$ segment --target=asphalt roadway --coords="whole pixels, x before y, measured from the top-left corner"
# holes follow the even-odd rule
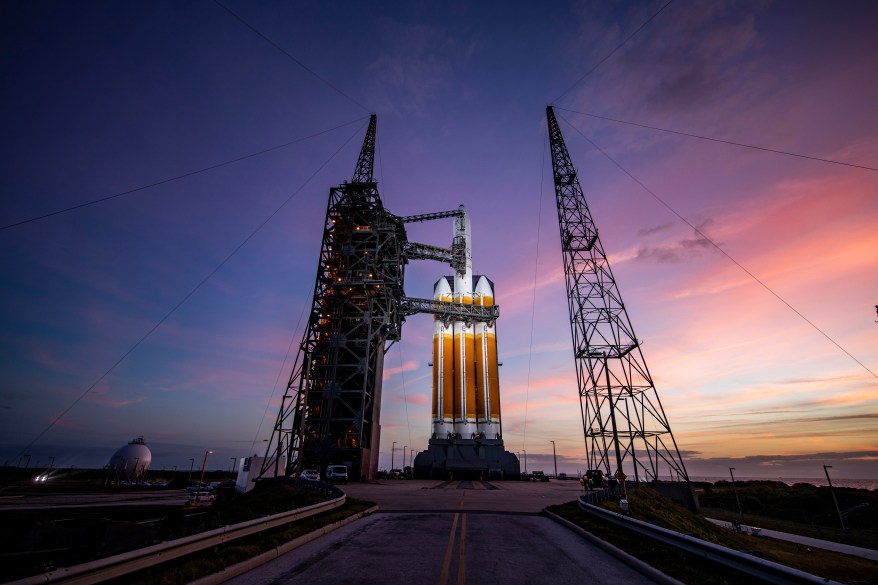
[[[315,584],[394,583],[456,585],[474,584],[607,583],[643,584],[655,582],[566,528],[539,514],[547,505],[574,501],[582,489],[576,481],[555,481],[547,483],[394,480],[341,486],[349,496],[373,501],[379,504],[379,512],[348,525],[227,582],[239,585],[303,583]]]

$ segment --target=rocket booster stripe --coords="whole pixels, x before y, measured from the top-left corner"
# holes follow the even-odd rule
[[[442,319],[436,318],[434,322],[433,351],[433,401],[433,407],[432,418],[434,427],[433,432],[437,435],[448,431],[443,427],[446,421],[451,422],[453,413],[453,404],[452,331],[450,326],[446,327]],[[442,277],[434,287],[434,300],[443,301],[450,301],[452,297],[450,285],[446,279]]]

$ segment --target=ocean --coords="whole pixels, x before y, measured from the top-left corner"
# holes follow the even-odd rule
[[[788,485],[792,485],[798,483],[805,483],[817,486],[829,486],[826,477],[819,478],[782,478],[760,477],[737,477],[736,475],[735,480],[739,482],[746,481],[779,481]],[[842,487],[869,490],[878,490],[878,479],[854,479],[832,478],[832,485],[835,487]],[[709,482],[714,483],[720,481],[731,482],[730,476],[723,477],[713,476],[692,476],[689,481],[698,482]]]

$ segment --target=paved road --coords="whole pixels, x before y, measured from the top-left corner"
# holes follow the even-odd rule
[[[635,585],[653,582],[565,528],[536,513],[543,499],[563,499],[566,489],[547,485],[501,484],[499,489],[457,482],[437,486],[435,482],[423,482],[427,485],[399,481],[382,484],[354,484],[347,490],[353,497],[364,497],[364,492],[379,493],[389,508],[334,532],[228,582],[235,585],[303,583],[316,584],[399,583],[451,585],[506,583],[620,583]],[[392,510],[413,509],[418,505],[431,511],[421,512]],[[545,497],[537,495],[540,491],[551,494]]]

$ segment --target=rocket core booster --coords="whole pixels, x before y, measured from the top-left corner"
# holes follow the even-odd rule
[[[500,438],[500,411],[498,369],[495,327],[493,323],[443,320],[441,316],[436,316],[434,323],[433,354],[433,411],[432,422],[434,438]],[[434,286],[434,300],[447,301],[463,304],[489,306],[494,304],[493,283],[485,276],[477,276],[474,290],[472,268],[471,229],[470,219],[461,205],[461,214],[455,218],[454,237],[455,245],[464,244],[465,259],[464,268],[455,272],[454,277],[443,277]]]

